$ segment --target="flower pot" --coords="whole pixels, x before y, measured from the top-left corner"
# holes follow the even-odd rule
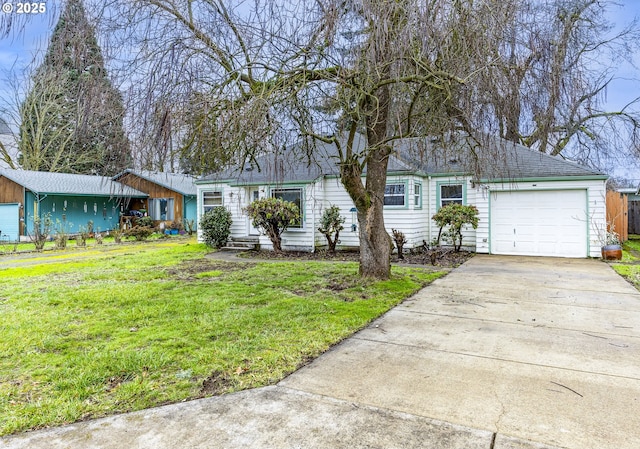
[[[179,231],[180,230],[175,229],[171,229],[171,235],[178,235]]]
[[[622,249],[621,245],[617,245],[606,245],[601,248],[602,258],[605,260],[620,260],[622,257]]]

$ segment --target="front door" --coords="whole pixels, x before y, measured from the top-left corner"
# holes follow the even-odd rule
[[[258,199],[259,199],[259,189],[255,188],[257,189],[251,189],[249,190],[247,206],[252,202]],[[259,236],[260,234],[259,230],[252,225],[251,219],[247,216],[248,225],[248,235],[253,236]]]

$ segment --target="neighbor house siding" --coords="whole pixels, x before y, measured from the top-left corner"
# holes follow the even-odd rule
[[[45,214],[49,214],[54,223],[65,224],[65,229],[70,233],[78,233],[81,227],[87,229],[89,221],[93,222],[93,231],[107,231],[115,228],[119,225],[120,207],[121,201],[116,198],[93,196],[47,195],[36,196],[33,192],[27,192],[25,201],[26,229],[26,234],[31,235],[34,229],[33,217],[37,214],[41,217]]]
[[[132,173],[125,173],[117,179],[117,181],[149,195],[147,202],[146,208],[149,211],[150,204],[148,200],[159,199],[173,199],[174,211],[174,220],[178,219],[183,220],[185,216],[184,210],[183,195],[177,192],[140,177]],[[168,226],[173,220],[156,220],[156,223],[164,222]]]
[[[3,176],[0,176],[0,203],[18,203],[24,206],[25,198],[25,191],[23,186]],[[25,235],[25,222],[24,207],[19,207],[19,235]]]

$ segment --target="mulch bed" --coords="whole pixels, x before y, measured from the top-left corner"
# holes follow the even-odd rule
[[[398,259],[397,254],[392,254],[391,262],[396,264],[419,265],[426,265],[451,268],[459,266],[475,254],[467,251],[454,252],[451,248],[436,248],[425,251],[423,250],[415,250],[404,254],[404,259]],[[293,251],[286,251],[280,254],[270,251],[261,250],[244,252],[241,257],[249,259],[288,260],[307,260],[330,261],[359,261],[359,251],[338,251],[333,255],[324,250],[319,250],[313,253],[309,252]]]

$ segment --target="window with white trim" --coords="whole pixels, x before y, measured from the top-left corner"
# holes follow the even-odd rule
[[[446,185],[440,185],[440,207],[445,206],[452,203],[463,204],[463,184],[448,184]]]
[[[422,184],[418,183],[414,183],[413,196],[413,202],[414,208],[418,209],[422,207]]]
[[[202,194],[203,213],[205,213],[210,210],[211,210],[215,207],[223,205],[223,196],[222,191],[204,191]]]
[[[291,188],[280,188],[271,190],[271,196],[274,198],[279,198],[285,201],[292,202],[297,206],[299,210],[300,218],[293,224],[288,227],[291,228],[302,228],[304,220],[303,219],[304,210],[303,209],[303,189],[298,187],[293,187]]]
[[[388,184],[385,186],[384,199],[384,206],[405,206],[405,183],[395,183],[393,184]]]

